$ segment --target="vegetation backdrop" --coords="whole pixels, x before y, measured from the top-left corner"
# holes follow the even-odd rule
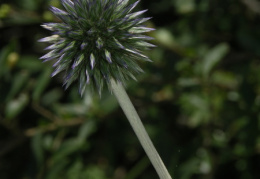
[[[149,34],[156,39],[152,42],[158,46],[147,53],[154,63],[141,63],[145,73],[138,76],[138,82],[129,81],[127,90],[143,121],[148,132],[173,178],[180,179],[225,179],[229,178],[244,179],[260,179],[260,20],[260,1],[254,0],[142,0],[138,9],[150,9],[145,15],[154,17],[146,25],[158,29]],[[51,34],[39,26],[44,22],[58,21],[47,8],[51,5],[62,8],[58,0],[0,0],[0,179],[148,179],[158,178],[123,113],[113,95],[106,91],[100,97],[87,91],[81,99],[76,85],[65,91],[62,85],[62,76],[51,78],[51,63],[43,63],[38,59],[46,52],[42,51],[48,44],[38,43],[38,39]]]

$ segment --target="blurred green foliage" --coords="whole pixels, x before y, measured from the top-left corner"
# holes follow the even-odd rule
[[[239,179],[260,179],[260,22],[260,3],[256,0],[142,0],[140,7],[149,9],[148,14],[154,18],[147,24],[158,29],[149,35],[156,37],[154,42],[158,47],[147,53],[154,62],[149,64],[141,64],[145,72],[138,77],[138,83],[130,82],[127,90],[165,164],[175,179],[199,178],[204,179],[234,178]],[[87,91],[82,99],[79,95],[76,85],[64,92],[61,76],[50,79],[51,63],[42,64],[38,58],[44,53],[43,49],[47,44],[38,43],[37,40],[49,34],[39,26],[44,21],[57,21],[48,10],[49,5],[61,6],[58,0],[1,0],[0,5],[0,179],[124,179],[145,179],[158,178],[122,112],[113,96],[109,92],[105,92],[100,99],[97,94],[91,94]]]

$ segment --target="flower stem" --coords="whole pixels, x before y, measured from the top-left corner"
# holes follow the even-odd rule
[[[145,129],[135,109],[126,92],[123,86],[119,83],[115,82],[114,78],[111,81],[112,90],[130,123],[140,142],[155,169],[160,178],[161,179],[172,179],[154,146]]]

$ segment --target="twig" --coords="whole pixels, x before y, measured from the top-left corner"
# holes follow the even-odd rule
[[[53,114],[53,113],[42,107],[38,104],[37,103],[33,103],[32,106],[33,109],[46,118],[52,121],[63,121],[58,117]]]
[[[39,127],[27,129],[24,133],[25,136],[30,137],[34,136],[35,135],[40,132],[48,132],[53,131],[60,127],[64,127],[71,126],[79,125],[85,122],[87,120],[83,119],[71,119],[73,120],[65,121],[57,121],[43,127]]]

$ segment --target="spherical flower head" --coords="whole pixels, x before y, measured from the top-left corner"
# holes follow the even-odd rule
[[[40,42],[49,42],[53,44],[45,49],[52,51],[41,57],[44,61],[55,60],[53,67],[55,68],[52,77],[63,71],[64,72],[64,84],[67,89],[74,81],[79,80],[79,91],[82,96],[87,85],[91,86],[100,93],[105,83],[110,87],[110,81],[113,77],[117,81],[123,83],[130,78],[135,79],[135,75],[143,71],[135,61],[140,60],[150,61],[148,57],[142,54],[142,51],[155,46],[146,41],[152,38],[142,34],[154,30],[141,24],[150,19],[140,17],[146,10],[135,12],[131,12],[141,0],[129,5],[129,0],[61,0],[64,10],[59,9],[55,7],[50,7],[50,10],[63,22],[57,23],[46,23],[41,26],[53,32],[52,36],[41,39]]]

